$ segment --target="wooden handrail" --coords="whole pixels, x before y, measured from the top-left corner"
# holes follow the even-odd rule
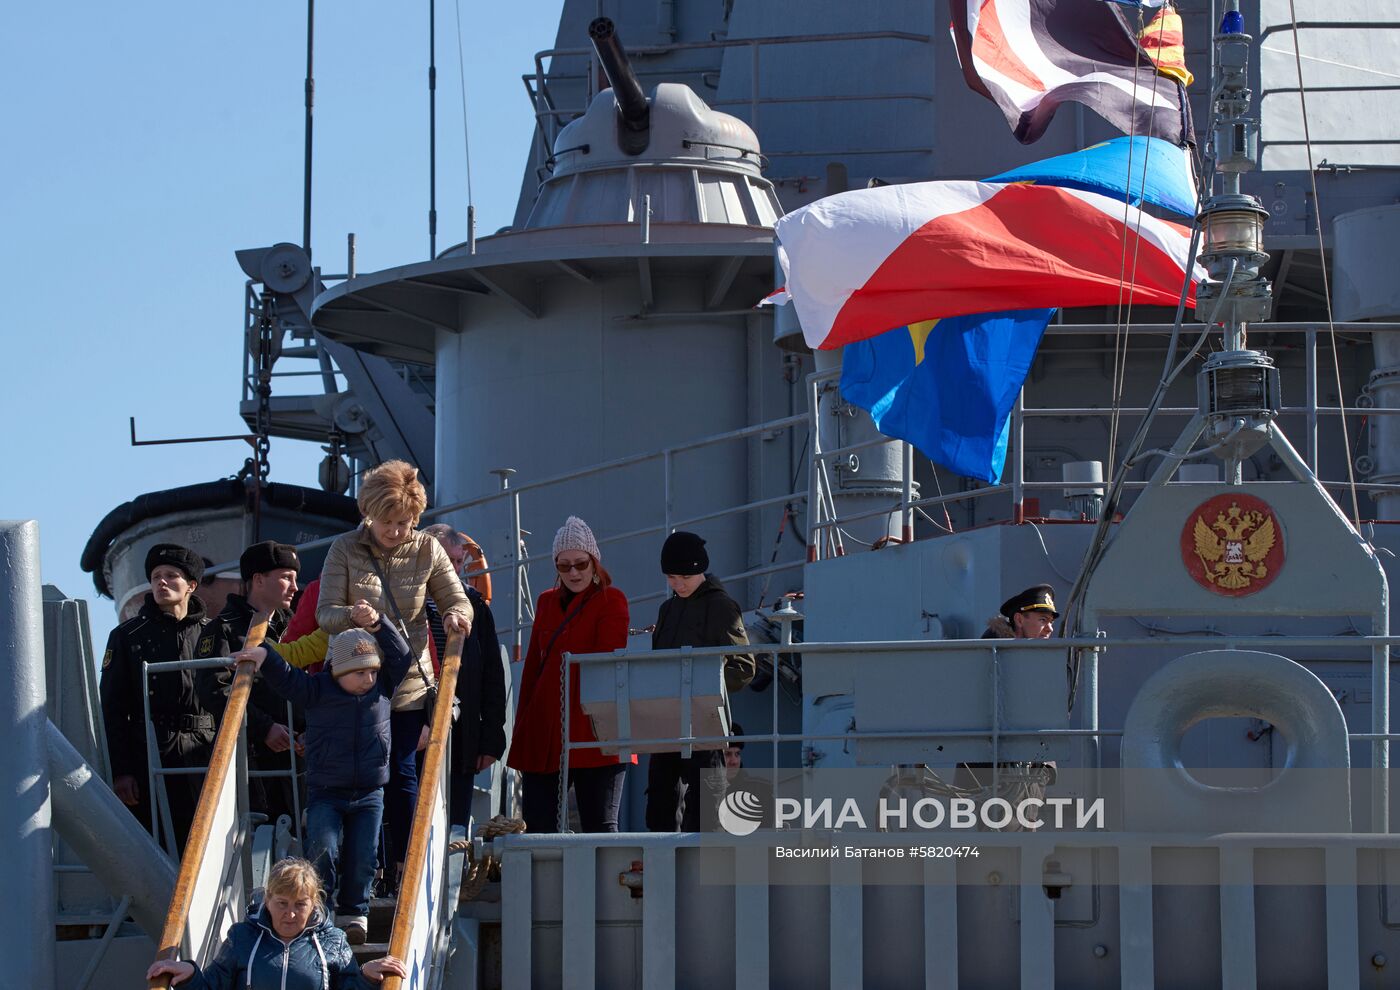
[[[389,954],[400,960],[405,960],[413,928],[416,895],[426,867],[428,837],[452,724],[452,713],[465,636],[453,632],[448,638],[437,684],[437,701],[433,712],[429,741],[425,751],[416,804],[389,944]],[[401,990],[403,978],[389,974],[382,984],[383,990]]]
[[[234,759],[255,672],[252,661],[238,663],[214,745],[209,766],[188,836],[159,944],[157,961],[177,958],[190,911],[195,885],[204,859],[218,801]],[[244,650],[260,645],[267,636],[269,614],[261,611],[254,616],[244,642]],[[148,982],[148,987],[169,990],[171,978],[167,975]]]

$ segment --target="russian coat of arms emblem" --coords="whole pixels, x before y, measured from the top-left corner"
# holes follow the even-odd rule
[[[1181,535],[1181,547],[1184,564],[1194,580],[1218,594],[1231,596],[1249,595],[1259,591],[1275,578],[1284,561],[1283,535],[1277,517],[1269,505],[1256,497],[1240,493],[1219,495],[1205,502],[1189,515]]]

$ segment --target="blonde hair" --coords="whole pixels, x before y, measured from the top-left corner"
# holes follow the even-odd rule
[[[276,896],[285,896],[293,898],[304,896],[313,900],[317,908],[324,910],[324,901],[323,890],[320,878],[313,864],[302,858],[287,858],[276,863],[269,872],[264,888],[266,900]]]
[[[401,515],[411,516],[415,526],[427,504],[427,495],[414,466],[402,460],[390,460],[364,473],[356,502],[364,518],[382,520]]]

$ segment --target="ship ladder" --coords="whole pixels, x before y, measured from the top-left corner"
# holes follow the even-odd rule
[[[186,959],[205,965],[212,959],[230,926],[237,920],[245,904],[243,867],[247,845],[247,827],[238,817],[237,773],[233,772],[255,670],[252,661],[242,661],[236,669],[188,837],[158,945],[157,960]],[[268,614],[256,614],[244,642],[244,649],[259,646],[267,636]],[[150,981],[149,986],[169,990],[169,976]]]
[[[371,905],[367,942],[353,948],[360,963],[391,953],[404,961],[410,976],[405,980],[390,975],[383,983],[385,990],[410,986],[433,990],[443,986],[454,927],[466,844],[451,833],[448,814],[447,752],[464,637],[450,635],[439,678],[437,694],[398,899],[376,898]],[[243,661],[236,669],[158,945],[157,959],[183,958],[205,965],[212,959],[231,925],[241,919],[251,883],[251,845],[248,824],[239,817],[237,755],[255,670],[251,661]],[[267,615],[256,616],[243,645],[245,649],[260,645],[267,636]],[[150,982],[151,987],[169,990],[168,977]]]

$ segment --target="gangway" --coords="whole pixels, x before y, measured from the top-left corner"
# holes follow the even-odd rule
[[[243,731],[247,705],[255,670],[250,660],[238,664],[230,689],[224,716],[217,732],[210,760],[158,945],[157,960],[184,958],[205,965],[211,960],[244,900],[243,889],[247,878],[242,868],[247,850],[247,824],[239,820],[236,761],[246,773],[246,749],[243,745]],[[258,612],[244,641],[244,649],[259,646],[266,639],[269,615]],[[150,987],[170,988],[169,976],[150,981]],[[237,889],[236,904],[229,903],[229,894]]]
[[[447,749],[452,726],[455,692],[465,637],[458,632],[449,635],[439,675],[428,744],[423,756],[420,784],[389,945],[389,953],[405,962],[408,977],[388,976],[383,984],[385,990],[399,990],[403,987],[425,989],[442,987],[461,877],[460,860],[454,870],[447,854],[453,839],[447,804]]]
[[[186,958],[204,966],[212,960],[230,927],[241,919],[255,880],[264,872],[253,867],[254,844],[246,797],[248,773],[244,733],[246,709],[255,672],[251,660],[237,666],[159,940],[156,959]],[[450,635],[441,669],[410,839],[388,941],[355,947],[361,963],[388,953],[404,960],[410,974],[406,981],[392,975],[382,984],[388,990],[404,987],[428,990],[442,987],[461,877],[461,842],[454,846],[448,814],[447,754],[464,637]],[[267,636],[268,616],[259,612],[245,639],[244,650],[261,645]],[[150,987],[169,990],[168,976],[149,982]],[[371,930],[375,929],[383,910],[371,910]]]

